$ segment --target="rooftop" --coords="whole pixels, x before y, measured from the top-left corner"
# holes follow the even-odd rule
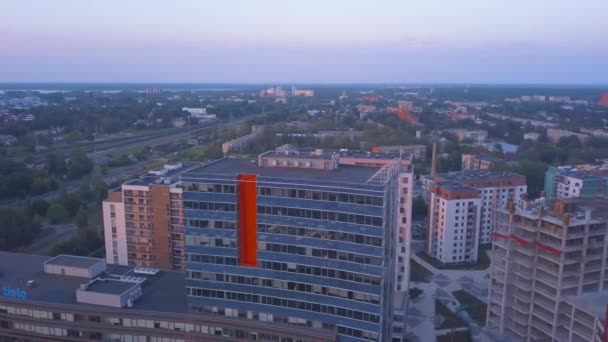
[[[290,149],[282,152],[274,151],[264,152],[261,156],[266,157],[295,158],[329,159],[334,156],[349,158],[383,159],[395,159],[400,158],[405,159],[409,159],[409,153],[400,154],[400,152],[373,152],[361,150],[348,150],[344,149],[340,150],[334,149]],[[414,145],[418,147],[424,145]]]
[[[45,273],[43,263],[54,258],[43,256],[4,252],[0,252],[0,287],[18,288],[26,292],[28,300],[54,304],[60,304],[73,305],[86,308],[100,308],[100,306],[90,304],[78,303],[75,294],[80,285],[89,282],[88,278],[58,275]],[[141,310],[174,313],[183,313],[187,312],[185,288],[185,276],[182,272],[170,271],[161,271],[156,275],[152,276],[136,275],[147,279],[142,285],[143,295],[135,301],[133,307],[124,310]],[[108,269],[103,277],[116,277],[132,272],[133,267],[108,265]],[[112,293],[123,290],[123,285],[105,284],[94,282],[91,289]],[[26,285],[31,279],[37,284],[31,288]],[[125,286],[134,286],[127,282]]]
[[[70,267],[87,268],[91,267],[97,264],[106,262],[103,259],[86,257],[69,255],[64,255],[62,254],[48,260],[45,264]]]
[[[112,279],[106,279],[104,280],[98,279],[89,283],[89,284],[86,290],[92,292],[96,292],[100,293],[120,295],[124,293],[135,286],[137,284],[128,282],[111,280]]]
[[[139,178],[127,181],[123,184],[127,185],[131,185],[146,186],[157,183],[162,182],[162,180],[167,179],[175,178],[183,173],[204,164],[195,162],[184,162],[181,167],[174,169],[168,169],[167,173],[161,176],[152,175],[147,173]],[[159,169],[164,169],[163,167]]]
[[[440,179],[454,181],[463,181],[479,179],[493,179],[516,178],[520,178],[525,176],[516,173],[505,171],[498,172],[494,171],[480,170],[465,170],[438,174],[437,175]]]
[[[435,182],[435,185],[442,188],[452,191],[473,191],[477,192],[478,190],[477,189],[459,182],[451,181],[441,181],[439,182]]]
[[[233,158],[224,158],[201,166],[183,174],[183,178],[198,178],[197,174],[218,174],[225,175],[250,174],[255,174],[261,177],[266,177],[307,180],[326,181],[341,183],[356,183],[363,184],[380,169],[376,167],[342,165],[334,170],[325,170],[298,168],[280,167],[270,167],[266,168],[258,167],[256,159]]]

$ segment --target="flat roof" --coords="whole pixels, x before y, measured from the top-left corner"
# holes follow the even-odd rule
[[[81,256],[65,255],[61,254],[47,261],[46,260],[46,264],[62,266],[70,267],[89,268],[97,264],[105,262],[103,259],[97,258],[85,257]]]
[[[354,183],[363,184],[379,170],[379,167],[363,166],[340,165],[336,170],[325,170],[301,168],[289,167],[259,167],[257,164],[257,159],[231,158],[224,158],[208,164],[201,166],[183,174],[183,178],[197,178],[197,174],[218,174],[225,175],[250,174],[255,174],[262,177],[269,177],[291,179],[326,181],[331,181],[339,183]]]
[[[96,279],[89,284],[86,290],[88,292],[94,292],[108,294],[121,295],[126,292],[138,284],[123,281],[119,281],[110,279]]]
[[[497,171],[477,170],[462,170],[464,171],[459,171],[444,173],[437,174],[437,178],[438,177],[445,180],[455,181],[459,181],[479,179],[497,179],[517,177],[517,178],[525,176],[515,173],[506,171],[502,171],[498,172]]]
[[[34,301],[52,304],[63,304],[86,308],[99,308],[103,306],[76,302],[76,290],[80,288],[80,285],[89,282],[87,278],[44,273],[44,262],[54,259],[52,257],[6,252],[0,252],[0,287],[19,288],[27,293],[27,301]],[[145,277],[146,281],[142,285],[142,296],[135,301],[132,308],[125,308],[121,310],[141,310],[181,314],[187,312],[187,305],[185,289],[185,274],[177,271],[162,271],[153,276],[137,274],[138,277]],[[89,287],[89,291],[101,290],[101,292],[112,291],[121,291],[123,285],[108,285],[99,283]],[[134,267],[109,265],[107,274],[123,275],[131,271]],[[32,287],[27,287],[27,282],[32,280],[37,284]],[[133,286],[135,283],[124,283],[124,286]],[[110,276],[102,274],[100,277]],[[0,300],[4,297],[0,296]]]
[[[565,301],[600,319],[603,323],[606,319],[606,312],[608,304],[608,291],[604,291],[600,292],[594,292],[583,294],[582,295],[565,297]]]
[[[436,182],[435,185],[442,188],[453,191],[477,191],[479,190],[475,188],[464,184],[459,182],[451,181],[439,181],[441,182]]]

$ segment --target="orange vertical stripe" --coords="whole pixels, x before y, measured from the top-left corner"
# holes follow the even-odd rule
[[[237,176],[238,186],[238,216],[239,238],[238,247],[239,245],[239,262],[241,266],[248,266],[253,267],[257,266],[257,176],[250,174],[241,174]]]

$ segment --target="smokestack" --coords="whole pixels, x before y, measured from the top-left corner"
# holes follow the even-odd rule
[[[436,173],[436,157],[437,159],[436,152],[437,154],[436,147],[436,142],[434,142],[432,148],[431,173],[431,177],[434,177]]]

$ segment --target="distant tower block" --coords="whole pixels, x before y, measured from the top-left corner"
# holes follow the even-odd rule
[[[437,146],[436,142],[434,142],[432,148],[432,152],[431,171],[431,177],[434,177],[436,173],[436,160]]]
[[[599,105],[602,106],[608,107],[608,92],[600,94],[600,98]]]

